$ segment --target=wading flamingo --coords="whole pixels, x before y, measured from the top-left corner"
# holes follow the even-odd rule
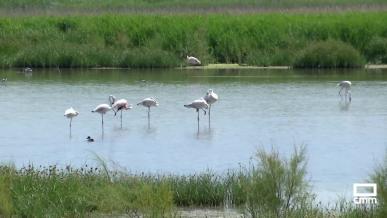
[[[112,108],[107,104],[101,104],[99,105],[95,108],[95,109],[90,112],[94,112],[93,113],[95,112],[101,114],[102,122],[102,129],[104,125],[104,121],[103,118],[104,114],[111,110]]]
[[[22,71],[25,73],[32,73],[33,69],[32,71],[32,68],[28,67],[25,67]]]
[[[0,85],[6,85],[7,79],[8,78],[2,78],[1,81]]]
[[[146,98],[142,100],[142,101],[137,104],[137,105],[141,105],[148,108],[148,127],[150,127],[150,109],[151,107],[155,107],[159,105],[157,101],[152,97],[148,97],[150,98]]]
[[[198,128],[198,132],[199,130],[199,110],[203,110],[204,111],[204,115],[206,115],[206,110],[204,109],[208,109],[209,106],[207,102],[202,98],[200,99],[195,100],[191,103],[183,106],[188,108],[192,108],[196,109],[197,114]]]
[[[208,110],[209,114],[208,112],[209,122],[209,127],[211,123],[210,113],[211,115],[211,108],[212,104],[216,102],[218,99],[218,95],[215,93],[214,93],[212,89],[209,89],[204,97],[204,99],[207,103],[209,106]]]
[[[74,110],[71,106],[70,108],[65,111],[64,115],[65,117],[70,119],[70,123],[69,125],[70,129],[70,133],[71,135],[72,119],[80,114],[79,113],[79,112]]]
[[[347,99],[347,95],[350,103],[351,101],[351,85],[352,85],[350,81],[342,81],[338,83],[337,86],[340,86],[339,96],[343,97],[342,96],[341,93],[344,88],[344,92],[345,100]]]
[[[132,106],[128,103],[129,102],[125,99],[116,100],[115,96],[111,95],[109,97],[110,106],[111,106],[115,116],[118,111],[120,111],[121,129],[122,127],[122,111],[125,110],[132,109]]]
[[[192,56],[187,56],[187,62],[189,65],[196,66],[201,65],[201,61],[197,58]]]

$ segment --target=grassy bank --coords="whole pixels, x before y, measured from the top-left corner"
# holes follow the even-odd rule
[[[235,16],[225,15],[120,15],[53,17],[40,16],[32,17],[0,18],[0,67],[22,67],[26,66],[37,67],[173,67],[182,65],[187,54],[199,57],[204,64],[213,63],[234,63],[263,66],[274,65],[289,65],[304,66],[300,60],[305,62],[310,59],[301,57],[311,51],[321,53],[320,58],[333,58],[323,53],[330,53],[330,49],[316,49],[315,43],[325,43],[332,44],[331,48],[336,50],[333,63],[338,60],[348,67],[362,65],[366,63],[387,63],[387,14],[379,12],[320,14],[283,14],[277,13],[258,15],[239,15]],[[342,58],[352,59],[356,57],[356,63],[349,65]]]
[[[100,167],[93,167],[87,166],[76,169],[69,167],[60,170],[54,166],[37,168],[31,165],[21,169],[16,169],[11,166],[0,166],[0,215],[7,216],[13,215],[31,217],[40,217],[44,216],[57,217],[67,217],[108,214],[151,217],[178,217],[177,208],[182,207],[226,207],[236,208],[245,215],[251,217],[383,217],[387,216],[386,205],[386,179],[387,162],[383,164],[372,174],[371,179],[378,184],[378,193],[379,205],[375,207],[354,207],[351,202],[341,201],[333,206],[326,207],[314,201],[314,195],[307,180],[305,147],[296,148],[290,159],[281,157],[278,152],[274,150],[270,152],[259,150],[250,166],[221,175],[209,172],[192,175],[161,175],[139,174],[135,175],[116,171],[109,171],[103,162]]]

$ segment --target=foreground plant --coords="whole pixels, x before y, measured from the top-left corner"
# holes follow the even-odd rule
[[[199,174],[185,175],[130,174],[120,171],[111,171],[107,162],[96,155],[100,167],[85,166],[78,168],[67,167],[62,169],[54,165],[47,167],[36,167],[32,165],[18,169],[13,166],[4,165],[0,166],[0,217],[20,216],[25,217],[75,217],[107,215],[126,215],[130,217],[177,217],[176,207],[220,207],[240,209],[246,217],[283,217],[287,218],[310,217],[372,217],[381,218],[387,217],[387,155],[384,163],[379,166],[371,176],[371,181],[378,184],[378,206],[358,206],[344,199],[331,206],[325,206],[314,201],[315,196],[306,177],[306,150],[304,146],[294,148],[293,154],[288,158],[281,157],[278,151],[274,149],[269,152],[262,149],[258,150],[254,160],[248,168],[244,168],[221,175],[209,171]]]
[[[314,195],[310,193],[309,185],[306,179],[306,166],[305,147],[302,146],[298,148],[296,147],[290,159],[280,158],[278,151],[273,150],[269,153],[264,150],[258,150],[256,157],[256,163],[251,167],[248,179],[245,185],[247,196],[246,209],[248,214],[253,217],[269,216],[272,217],[287,217],[303,208],[307,208],[309,203],[313,201]]]

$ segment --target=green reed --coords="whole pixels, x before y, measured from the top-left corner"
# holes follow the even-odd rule
[[[365,61],[369,63],[387,63],[387,14],[379,12],[362,12],[354,13],[348,12],[333,14],[286,14],[274,13],[255,15],[116,15],[48,17],[44,16],[26,17],[0,18],[0,66],[7,67],[118,67],[152,68],[159,67],[177,67],[185,64],[185,55],[193,55],[201,59],[203,64],[214,63],[234,63],[265,66],[270,65],[292,65],[296,63],[300,66],[298,57],[305,53],[309,46],[323,42],[340,41],[345,46],[353,47],[359,54],[360,58],[356,59],[356,65],[363,65]]]

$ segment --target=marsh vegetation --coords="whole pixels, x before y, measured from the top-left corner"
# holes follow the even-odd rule
[[[130,174],[120,171],[112,171],[108,169],[106,162],[100,162],[99,167],[87,166],[75,169],[70,166],[62,169],[52,166],[46,167],[29,165],[20,169],[7,165],[1,165],[0,170],[0,214],[7,216],[15,215],[22,216],[53,216],[57,217],[108,214],[127,214],[134,217],[142,215],[146,217],[171,217],[178,216],[177,207],[229,207],[236,208],[246,215],[254,217],[386,217],[386,176],[387,162],[379,166],[372,175],[370,179],[378,184],[378,195],[379,205],[372,207],[367,206],[356,207],[346,200],[339,201],[333,206],[327,206],[315,202],[314,195],[307,177],[306,166],[306,153],[305,146],[296,147],[290,158],[281,157],[276,150],[267,151],[259,149],[249,166],[242,167],[238,170],[219,175],[209,171],[199,174],[183,175]]]
[[[159,67],[177,67],[185,64],[185,58],[187,54],[199,57],[203,64],[214,63],[233,63],[262,66],[277,65],[294,65],[300,67],[353,67],[362,66],[366,63],[386,63],[387,49],[387,15],[381,12],[367,12],[327,14],[283,14],[275,13],[251,15],[118,15],[49,17],[45,16],[0,18],[0,67],[7,67],[118,67],[152,68]],[[327,55],[332,49],[337,51],[335,56]],[[326,49],[319,49],[322,45]]]
[[[382,0],[296,0],[283,0],[279,1],[265,0],[257,0],[259,1],[249,0],[242,1],[234,0],[220,0],[216,1],[204,0],[165,0],[161,1],[147,0],[111,0],[107,1],[93,0],[79,0],[75,1],[57,0],[47,1],[49,0],[0,0],[0,9],[4,15],[22,16],[25,15],[50,14],[54,15],[61,14],[84,14],[107,13],[199,13],[217,13],[232,12],[241,13],[258,11],[263,12],[277,10],[293,10],[297,11],[320,10],[326,10],[333,11],[346,9],[349,10],[359,9],[368,10],[381,10],[387,3]]]

